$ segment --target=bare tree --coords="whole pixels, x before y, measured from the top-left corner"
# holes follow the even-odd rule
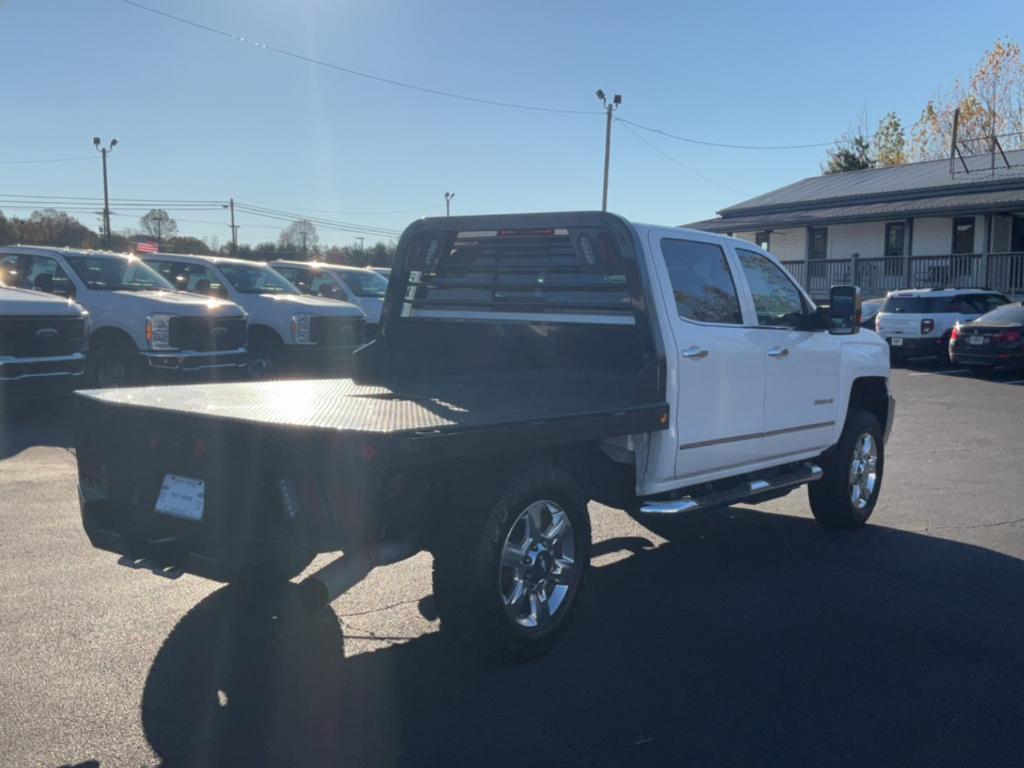
[[[162,240],[171,238],[177,235],[177,225],[174,219],[170,217],[166,210],[160,209],[152,209],[140,218],[140,226],[144,232],[155,239],[159,246]]]
[[[319,240],[317,229],[313,223],[305,219],[295,221],[282,231],[279,237],[279,249],[284,250],[301,250],[303,260],[309,259],[310,251],[316,251]]]

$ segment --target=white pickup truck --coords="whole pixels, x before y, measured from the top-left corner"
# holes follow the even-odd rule
[[[219,299],[199,298],[179,292],[140,260],[127,254],[35,246],[0,246],[0,268],[18,275],[17,286],[73,299],[90,312],[89,352],[87,362],[88,380],[102,387],[116,387],[154,380],[204,374],[222,369],[237,369],[245,366],[247,325],[245,313],[233,303]]]
[[[879,499],[894,404],[889,392],[889,353],[883,339],[858,327],[859,291],[850,287],[833,287],[830,310],[821,312],[771,255],[744,241],[684,229],[636,224],[607,213],[582,212],[422,219],[408,227],[398,245],[378,338],[358,352],[355,379],[202,385],[131,397],[115,391],[80,394],[77,447],[84,528],[95,546],[142,561],[223,581],[285,579],[301,572],[318,552],[345,552],[306,578],[300,587],[312,604],[334,599],[373,569],[427,548],[434,554],[434,594],[443,629],[491,651],[529,657],[545,651],[564,627],[588,569],[591,541],[587,501],[600,501],[658,525],[697,509],[761,502],[808,484],[811,512],[826,527],[853,528],[864,525]]]
[[[88,312],[71,300],[16,288],[5,287],[5,281],[17,279],[17,275],[0,268],[0,411],[10,398],[64,393],[71,390],[84,373],[88,323]]]
[[[353,351],[364,342],[365,315],[357,306],[337,300],[304,295],[286,279],[264,263],[223,257],[161,253],[146,256],[145,260],[170,282],[183,291],[203,295],[229,298],[245,309],[249,317],[249,374],[254,379],[272,378],[284,372],[335,373],[350,371]]]
[[[368,326],[375,326],[379,323],[388,283],[387,277],[370,269],[322,262],[306,262],[290,260],[274,260],[268,264],[285,277],[305,294],[340,299],[358,306],[365,313]]]

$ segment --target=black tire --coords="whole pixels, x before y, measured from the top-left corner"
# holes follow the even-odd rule
[[[263,333],[253,334],[249,341],[246,371],[249,378],[253,380],[267,380],[275,378],[281,375],[283,371],[284,355],[283,343],[271,333]]]
[[[953,361],[949,349],[950,334],[948,333],[943,336],[939,350],[937,353],[937,358],[940,363],[944,365],[952,365]]]
[[[88,359],[88,377],[91,384],[101,388],[115,388],[132,385],[138,382],[141,377],[141,368],[138,353],[126,344],[107,343],[92,351]]]
[[[877,502],[884,474],[884,445],[882,439],[882,429],[877,418],[870,412],[862,410],[852,410],[848,414],[844,428],[837,445],[828,451],[819,461],[825,474],[820,480],[810,483],[808,489],[811,510],[817,521],[827,528],[838,529],[858,528],[864,525],[872,513]],[[876,450],[875,480],[863,506],[854,502],[851,472],[855,450],[865,435],[870,435]]]
[[[436,608],[441,621],[442,630],[471,644],[483,655],[519,659],[536,658],[550,650],[567,627],[579,598],[590,559],[591,531],[586,498],[581,488],[569,474],[553,466],[539,466],[526,471],[511,481],[492,485],[490,493],[475,494],[449,516],[434,549],[433,582]],[[509,615],[514,609],[506,607],[504,590],[515,590],[514,583],[506,584],[511,567],[502,565],[502,553],[524,523],[521,516],[540,502],[552,502],[571,522],[572,566],[564,577],[568,588],[546,622],[532,628],[521,624],[532,619]],[[518,603],[520,611],[533,604],[527,586],[523,586],[523,596]],[[521,566],[524,571],[542,567],[542,556],[538,554],[534,566]],[[540,596],[559,587],[541,587]],[[533,585],[534,575],[530,575],[521,583]],[[560,542],[561,552],[566,552],[567,543]],[[538,533],[537,540],[542,541],[545,535]]]

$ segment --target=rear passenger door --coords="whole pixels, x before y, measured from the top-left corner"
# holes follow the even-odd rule
[[[671,333],[675,343],[666,350],[670,375],[676,379],[677,400],[673,409],[679,445],[676,461],[676,478],[697,482],[712,474],[731,472],[758,459],[763,432],[764,356],[752,331],[743,325],[742,307],[730,257],[718,241],[689,233],[684,238],[651,233],[651,252],[661,255],[664,267],[661,279],[662,299],[669,308]]]
[[[737,246],[736,253],[753,304],[754,322],[751,329],[765,364],[765,415],[763,453],[765,459],[784,459],[792,455],[823,449],[832,441],[838,410],[840,339],[824,331],[805,330],[812,307],[784,270],[763,254]]]

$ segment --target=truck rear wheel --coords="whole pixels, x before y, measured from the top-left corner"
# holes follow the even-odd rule
[[[533,658],[548,652],[567,625],[580,593],[590,555],[591,533],[585,495],[572,476],[554,466],[532,468],[509,483],[493,487],[497,494],[470,499],[448,517],[442,536],[435,547],[433,579],[436,605],[443,629],[461,637],[487,655]]]
[[[809,485],[808,492],[812,514],[826,528],[855,528],[864,525],[872,513],[878,498],[884,471],[884,447],[881,427],[878,420],[871,412],[853,409],[849,414],[838,444],[820,459],[825,476]]]

